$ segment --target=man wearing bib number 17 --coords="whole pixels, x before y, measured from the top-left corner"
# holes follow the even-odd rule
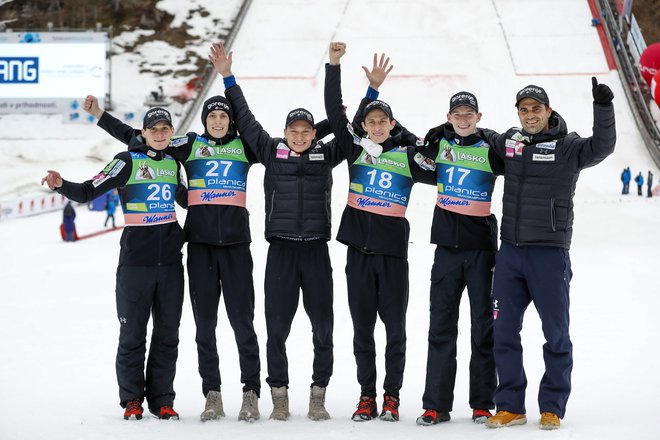
[[[449,421],[453,405],[457,364],[456,360],[459,311],[462,293],[467,286],[470,305],[471,330],[470,391],[469,399],[473,422],[484,423],[491,414],[496,383],[496,377],[493,353],[493,316],[490,290],[497,246],[497,220],[491,212],[491,200],[495,179],[494,171],[501,175],[503,163],[476,134],[481,115],[476,97],[471,93],[463,91],[452,96],[449,103],[448,122],[430,130],[426,137],[425,145],[417,148],[424,156],[435,158],[437,178],[438,194],[432,225],[431,242],[437,245],[431,276],[430,303],[430,321],[426,381],[423,402],[424,413],[417,419],[417,424],[425,426]]]
[[[120,242],[119,265],[116,274],[116,302],[120,331],[116,367],[121,407],[125,408],[124,419],[142,419],[142,402],[146,398],[150,412],[160,419],[179,419],[173,408],[175,393],[173,388],[178,352],[178,332],[182,306],[184,284],[181,249],[186,237],[177,221],[174,204],[179,178],[178,166],[174,159],[165,153],[173,131],[170,113],[161,108],[152,108],[145,114],[141,135],[133,136],[129,144],[129,151],[121,152],[95,177],[82,183],[75,183],[64,180],[58,172],[50,170],[42,180],[51,189],[77,202],[86,203],[118,187],[126,224]],[[153,316],[153,330],[145,374],[144,368],[147,328],[150,316]]]
[[[381,154],[368,154],[354,138],[348,127],[348,121],[342,109],[339,59],[345,54],[345,43],[331,43],[329,49],[330,63],[326,65],[325,100],[326,112],[337,142],[345,152],[349,164],[350,184],[348,204],[343,213],[337,239],[348,246],[346,269],[349,305],[354,329],[353,345],[357,366],[357,377],[362,389],[357,411],[353,415],[353,421],[371,420],[377,416],[376,370],[374,332],[377,316],[383,321],[386,332],[384,398],[383,409],[380,418],[387,421],[399,421],[399,393],[403,379],[406,339],[405,327],[408,298],[408,273],[407,250],[409,227],[405,214],[413,183],[420,182],[435,184],[435,173],[417,166],[414,149],[401,144],[399,139],[389,136],[395,124],[390,106],[380,100],[373,101],[365,107],[362,125],[370,140],[382,147]],[[387,62],[382,66],[388,74]]]

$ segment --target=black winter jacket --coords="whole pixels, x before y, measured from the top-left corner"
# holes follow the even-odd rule
[[[403,258],[407,258],[407,252],[410,227],[406,218],[380,215],[346,206],[339,228],[337,240],[362,252],[389,255]],[[348,120],[343,110],[343,106],[341,90],[341,75],[340,66],[326,65],[325,94],[326,113],[335,136],[335,140],[344,152],[350,168],[362,152],[362,147],[353,143],[353,137],[347,129]],[[407,148],[408,160],[413,181],[436,185],[436,177],[434,171],[425,170],[418,166],[414,158],[417,153],[412,146]],[[381,145],[385,151],[404,145],[400,134],[395,137],[391,137]],[[364,108],[369,101],[366,97],[361,103],[360,108]]]
[[[575,132],[567,133],[566,123],[558,113],[553,111],[549,121],[549,129],[531,136],[520,128],[512,128],[503,134],[484,131],[484,138],[505,162],[501,240],[514,245],[537,245],[570,248],[573,229],[573,198],[580,171],[600,162],[613,152],[616,141],[615,119],[613,104],[601,105],[593,103],[594,117],[593,136],[581,139]]]
[[[181,249],[185,240],[185,234],[177,221],[168,223],[146,226],[126,226],[123,230],[120,242],[120,248],[119,265],[138,266],[159,266],[180,263],[182,258]],[[116,176],[109,176],[98,183],[93,178],[82,183],[76,183],[63,180],[63,185],[56,191],[72,200],[82,203],[86,203],[104,194],[111,189],[118,188],[120,197],[124,186],[129,180],[132,168],[132,158],[129,151],[122,151],[113,158],[126,163]],[[141,138],[134,136],[129,143],[129,150],[135,152],[143,152],[156,161],[164,159],[164,151],[157,151],[144,144]],[[185,191],[176,195],[178,202],[185,200]]]
[[[251,112],[240,86],[234,85],[225,90],[225,95],[232,105],[235,123],[241,135],[258,159],[266,168],[264,179],[265,207],[265,236],[267,240],[278,237],[302,241],[319,238],[328,241],[331,237],[331,210],[332,168],[344,161],[344,156],[332,141],[328,143],[314,141],[308,150],[298,155],[288,148],[285,139],[271,137],[257,121]],[[317,131],[317,137],[322,136]]]

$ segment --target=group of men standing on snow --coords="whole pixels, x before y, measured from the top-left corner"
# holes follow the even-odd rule
[[[205,408],[200,417],[205,421],[224,416],[215,329],[221,293],[238,347],[244,397],[238,419],[251,421],[259,418],[260,376],[259,347],[253,326],[254,308],[249,222],[245,202],[248,167],[257,162],[264,165],[266,235],[269,245],[264,284],[268,378],[273,404],[271,420],[289,419],[287,339],[302,291],[303,306],[311,321],[314,356],[308,415],[313,420],[329,419],[324,397],[333,370],[333,279],[327,243],[331,238],[331,209],[332,169],[346,159],[350,178],[349,192],[336,239],[347,246],[346,281],[354,332],[353,347],[361,393],[352,421],[399,420],[399,395],[405,367],[409,224],[405,215],[414,182],[438,186],[430,241],[437,245],[431,276],[427,372],[420,426],[450,421],[456,372],[456,347],[459,301],[467,286],[471,312],[470,404],[473,421],[495,427],[526,424],[525,387],[520,331],[525,310],[532,301],[540,314],[546,343],[543,348],[546,368],[539,391],[540,428],[559,429],[571,387],[572,347],[569,335],[569,285],[572,274],[569,254],[573,220],[573,195],[580,171],[598,163],[613,152],[616,139],[611,89],[593,79],[594,134],[586,139],[568,131],[564,119],[551,108],[545,89],[532,84],[517,92],[515,104],[522,127],[500,133],[476,127],[481,117],[476,96],[463,90],[450,97],[446,122],[432,128],[422,141],[395,120],[392,108],[379,98],[379,88],[393,67],[385,56],[374,56],[372,69],[363,68],[370,85],[352,121],[345,115],[342,97],[340,61],[347,48],[343,42],[330,43],[324,94],[327,119],[318,123],[306,108],[293,109],[286,117],[283,137],[271,137],[256,120],[232,71],[232,53],[214,44],[209,58],[225,83],[225,96],[210,97],[201,109],[204,133],[175,136],[169,111],[154,107],[146,113],[141,131],[131,128],[100,109],[95,97],[88,96],[83,108],[99,119],[99,126],[127,145],[95,178],[79,184],[64,180],[53,170],[41,182],[75,201],[85,202],[118,187],[127,226],[122,234],[116,293],[120,333],[116,368],[125,419],[142,419],[144,399],[152,413],[162,419],[176,418],[173,385],[183,293],[182,244],[188,240],[188,274]],[[384,392],[380,412],[377,405],[375,324],[379,316],[386,331]],[[497,245],[497,221],[490,208],[496,175],[505,176],[500,249]],[[149,316],[153,315],[153,332],[145,374],[145,340]],[[188,209],[183,231],[176,220],[174,199]],[[180,165],[186,169],[187,191],[180,181]],[[334,139],[325,143],[321,139],[332,132]]]

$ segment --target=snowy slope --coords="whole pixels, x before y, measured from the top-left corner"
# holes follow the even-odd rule
[[[218,333],[226,419],[202,425],[198,418],[204,404],[197,372],[193,321],[188,298],[184,305],[175,404],[183,419],[165,423],[149,417],[138,423],[122,421],[113,364],[118,336],[114,300],[114,274],[119,248],[118,231],[68,245],[56,233],[60,212],[0,223],[3,306],[0,310],[0,391],[0,439],[106,439],[133,436],[143,439],[216,438],[432,438],[583,439],[658,439],[660,430],[646,416],[655,406],[660,381],[654,367],[660,356],[652,313],[660,307],[657,266],[660,243],[660,200],[620,195],[619,173],[625,165],[645,174],[651,163],[630,114],[616,72],[608,72],[586,1],[463,0],[353,1],[254,0],[234,45],[234,71],[257,118],[274,137],[282,133],[286,111],[304,105],[321,120],[324,65],[330,40],[343,40],[350,46],[342,62],[344,96],[350,114],[368,86],[360,66],[370,65],[373,51],[386,51],[396,67],[382,88],[381,98],[391,103],[395,116],[418,135],[445,120],[448,98],[459,89],[477,94],[483,114],[482,125],[501,131],[517,123],[514,106],[515,91],[532,82],[546,88],[553,108],[566,118],[569,128],[584,136],[591,135],[591,74],[613,87],[616,99],[618,142],[616,152],[603,163],[583,173],[577,188],[573,245],[572,334],[575,356],[574,389],[561,430],[552,434],[538,431],[536,395],[543,369],[541,325],[532,307],[527,313],[523,338],[528,382],[528,425],[494,432],[470,423],[468,403],[469,311],[464,306],[459,331],[459,365],[452,422],[429,428],[417,427],[425,376],[429,278],[434,249],[428,242],[435,188],[415,186],[408,215],[411,225],[407,368],[401,396],[401,423],[375,421],[359,425],[348,420],[359,395],[351,344],[352,332],[344,279],[345,246],[330,242],[335,278],[335,371],[328,390],[327,407],[334,419],[319,424],[306,419],[308,389],[311,378],[311,331],[303,309],[299,310],[288,342],[292,420],[283,424],[266,420],[272,406],[264,379],[261,402],[262,420],[250,425],[236,421],[241,392],[236,347],[222,306]],[[81,180],[91,177],[120,147],[94,127],[61,125],[57,118],[14,118],[2,120],[0,154],[5,171],[0,178],[1,193],[17,192],[37,181],[50,166],[61,171],[66,179]],[[262,349],[262,376],[265,380],[265,330],[262,286],[267,246],[263,238],[263,168],[255,165],[250,172],[248,207],[251,213],[257,306],[255,324]],[[334,170],[333,223],[335,232],[346,198],[348,179],[345,164]],[[146,92],[143,80],[133,81],[116,73],[114,89],[139,104]],[[84,232],[98,230],[105,216],[78,208],[78,230]],[[382,380],[383,328],[377,325],[379,372]],[[499,181],[494,209],[499,217],[501,188]],[[218,80],[211,93],[223,93],[222,82]],[[91,153],[97,160],[79,158]]]

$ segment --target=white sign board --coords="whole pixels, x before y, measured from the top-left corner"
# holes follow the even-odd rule
[[[0,36],[0,113],[59,113],[68,111],[75,105],[73,101],[90,94],[103,98],[108,91],[109,73],[107,54],[109,45],[108,34],[100,32],[34,32],[30,33],[2,32]]]

